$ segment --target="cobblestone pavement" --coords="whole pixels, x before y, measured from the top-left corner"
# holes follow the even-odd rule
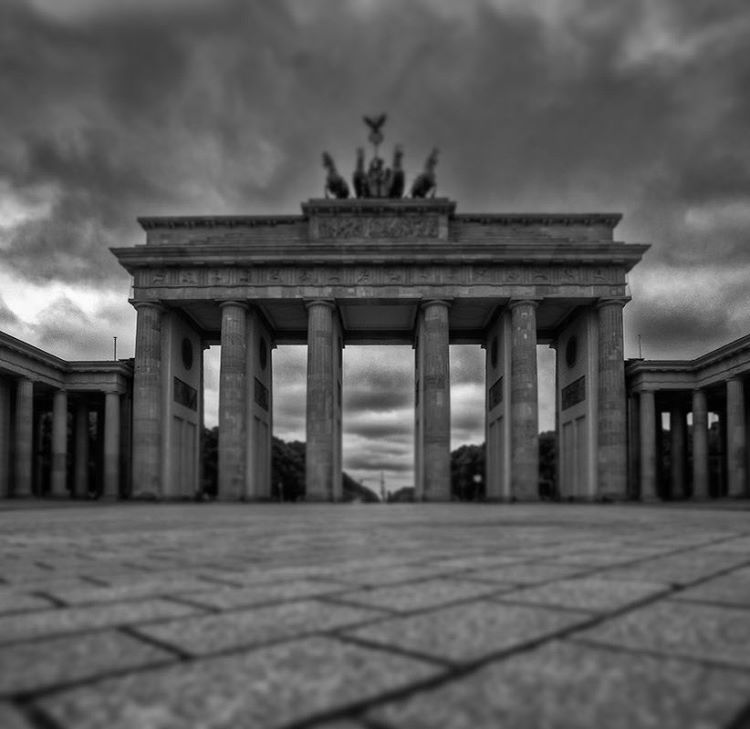
[[[750,503],[714,506],[428,505],[65,505],[6,502],[0,509],[0,728],[12,729],[280,727],[358,729],[573,727],[741,728],[750,726]]]

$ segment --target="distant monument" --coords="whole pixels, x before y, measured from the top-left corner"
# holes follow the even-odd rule
[[[371,117],[363,116],[364,121],[370,130],[369,139],[373,146],[373,156],[366,171],[364,148],[358,148],[356,165],[352,178],[354,193],[357,199],[402,199],[405,188],[405,174],[402,166],[403,158],[403,150],[399,144],[394,147],[392,167],[388,168],[379,153],[379,147],[383,140],[382,128],[387,120],[386,113]],[[436,193],[436,178],[435,171],[438,151],[435,147],[427,159],[424,171],[415,179],[411,189],[411,198],[419,198],[434,197]],[[325,190],[327,198],[348,199],[350,194],[348,185],[337,171],[334,161],[328,152],[323,152],[323,167],[327,170]]]

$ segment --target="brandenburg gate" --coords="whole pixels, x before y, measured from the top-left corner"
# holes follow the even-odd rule
[[[450,343],[480,344],[486,349],[486,498],[501,501],[538,499],[537,343],[546,343],[556,349],[556,413],[560,447],[560,494],[581,500],[627,498],[627,439],[622,312],[627,301],[626,274],[648,247],[614,240],[619,214],[460,214],[450,199],[429,196],[434,190],[435,153],[412,187],[410,198],[402,198],[403,176],[398,148],[392,169],[385,170],[377,154],[366,173],[360,159],[354,177],[355,198],[348,198],[348,187],[326,154],[328,197],[304,202],[300,215],[141,218],[146,244],[112,251],[133,278],[132,303],[137,311],[133,404],[133,493],[164,498],[191,496],[198,490],[203,391],[203,351],[209,344],[221,344],[219,412],[219,499],[262,500],[271,496],[272,350],[276,344],[307,343],[306,500],[337,501],[342,494],[342,348],[347,344],[412,344],[415,352],[415,499],[426,501],[450,500]]]

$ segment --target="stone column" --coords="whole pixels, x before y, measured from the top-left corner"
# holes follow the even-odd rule
[[[656,425],[655,396],[652,390],[642,390],[640,394],[640,454],[641,458],[640,469],[640,498],[644,501],[653,501],[657,499],[656,480]]]
[[[30,496],[32,492],[32,480],[33,420],[33,401],[34,389],[32,381],[24,378],[18,381],[16,395],[15,432],[15,477],[14,496]]]
[[[86,402],[79,402],[76,407],[75,422],[75,449],[74,472],[74,495],[81,497],[87,496],[89,486],[88,479],[89,439],[89,411]]]
[[[11,412],[10,393],[9,383],[0,378],[0,498],[5,498],[11,495],[10,482],[10,441],[11,437],[10,416]]]
[[[162,322],[163,308],[154,302],[138,302],[133,305],[137,311],[137,321],[133,389],[133,447],[132,451],[133,467],[133,489],[135,497],[141,495],[157,498],[162,496],[161,472],[162,452],[162,405],[163,401],[162,382]]]
[[[707,499],[709,495],[709,480],[708,425],[708,411],[705,391],[697,389],[693,391],[692,400],[693,428],[692,432],[693,444],[693,462],[692,466],[693,482],[693,488],[692,495],[694,499]]]
[[[623,324],[622,311],[626,299],[606,299],[598,302],[598,340],[599,344],[598,359],[598,496],[611,500],[623,500],[627,498],[627,424],[623,342]]]
[[[537,301],[523,300],[510,302],[512,332],[511,355],[511,479],[512,497],[517,500],[538,500],[539,460],[538,431],[538,393],[536,345],[537,341],[536,324],[536,313]]]
[[[727,381],[726,389],[727,397],[727,459],[728,481],[728,496],[733,497],[747,496],[747,442],[745,408],[744,387],[742,379],[736,377]]]
[[[105,392],[104,452],[104,472],[103,497],[118,498],[120,493],[120,394],[115,392]]]
[[[306,501],[330,501],[334,499],[334,483],[336,479],[336,428],[335,395],[336,379],[334,375],[334,324],[335,302],[326,300],[314,300],[306,303],[308,314],[307,354],[306,471]]]
[[[57,390],[53,396],[52,448],[52,464],[50,486],[50,496],[61,496],[65,494],[67,467],[67,394],[65,390]]]
[[[219,408],[218,481],[218,498],[222,500],[241,500],[244,495],[246,457],[246,402],[247,392],[246,369],[247,347],[246,326],[247,304],[235,301],[228,301],[221,304],[222,315]]]
[[[424,501],[449,501],[451,497],[450,458],[450,377],[449,354],[449,301],[435,300],[423,303],[419,314],[422,320],[420,347],[421,351],[420,394],[422,402],[421,439],[422,456],[421,471],[421,494]]]
[[[682,407],[676,406],[670,410],[670,426],[671,462],[670,466],[671,486],[671,499],[682,498],[686,493],[685,453],[686,435],[686,415]]]

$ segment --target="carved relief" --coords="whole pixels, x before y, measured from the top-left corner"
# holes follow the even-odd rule
[[[322,217],[317,220],[318,236],[322,238],[401,238],[405,239],[424,238],[437,238],[439,233],[439,224],[438,217],[433,215],[425,217],[400,216],[342,217]]]
[[[561,390],[561,409],[565,410],[585,400],[586,394],[585,376],[582,376]]]
[[[503,398],[503,377],[499,377],[491,387],[488,394],[488,398],[489,402],[488,405],[490,411],[502,402]]]

